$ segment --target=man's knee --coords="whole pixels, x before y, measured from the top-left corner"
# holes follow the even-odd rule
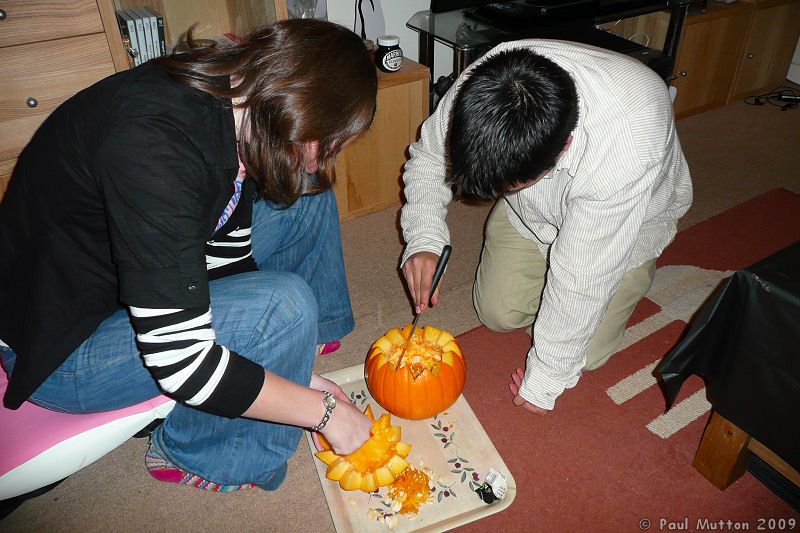
[[[499,291],[482,291],[477,284],[473,286],[473,304],[479,319],[485,326],[491,330],[501,332],[511,331],[525,325],[520,323],[523,319],[520,313],[512,311],[504,301],[499,297]]]
[[[587,354],[586,360],[583,370],[588,371],[595,370],[603,366],[617,350],[622,340],[622,332],[616,338],[610,339],[603,339],[603,341],[595,343],[591,342]]]
[[[604,365],[613,354],[617,352],[622,342],[628,321],[639,301],[645,296],[651,285],[654,277],[656,260],[653,259],[626,273],[618,290],[612,298],[605,315],[589,345],[584,370],[594,370]]]

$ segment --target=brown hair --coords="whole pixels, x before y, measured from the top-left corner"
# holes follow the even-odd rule
[[[235,46],[220,48],[197,48],[152,60],[169,69],[171,76],[178,81],[222,98],[244,98],[237,106],[245,109],[239,140],[240,155],[248,173],[257,183],[261,196],[280,204],[291,205],[302,195],[327,190],[333,182],[331,170],[336,155],[348,140],[364,133],[371,123],[375,111],[377,88],[376,70],[362,40],[347,28],[327,21],[308,19],[290,19],[259,28]],[[317,180],[307,180],[303,171],[303,142],[319,141]],[[229,75],[235,85],[231,88],[226,81],[211,77]],[[188,37],[191,44],[191,30]]]

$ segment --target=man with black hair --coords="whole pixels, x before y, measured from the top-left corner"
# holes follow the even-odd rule
[[[666,85],[650,68],[628,56],[578,43],[533,39],[500,44],[464,72],[423,125],[420,140],[410,147],[411,157],[404,170],[406,204],[402,208],[401,223],[407,245],[403,255],[403,271],[417,311],[425,308],[438,252],[450,240],[445,218],[448,203],[455,197],[498,199],[486,223],[484,244],[473,290],[473,300],[480,320],[491,329],[502,332],[526,327],[533,338],[525,369],[513,369],[509,384],[514,404],[541,415],[553,409],[557,396],[577,384],[583,370],[593,370],[603,365],[619,346],[627,322],[638,301],[647,293],[653,280],[656,260],[675,236],[677,220],[688,210],[693,196],[690,175],[675,129],[673,110]]]

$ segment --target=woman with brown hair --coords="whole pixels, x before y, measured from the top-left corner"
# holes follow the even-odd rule
[[[375,69],[361,40],[344,27],[318,20],[289,20],[261,28],[233,47],[196,49],[155,60],[103,80],[75,95],[52,113],[23,151],[0,209],[0,356],[11,379],[4,402],[14,409],[27,400],[57,411],[83,413],[120,409],[164,393],[179,401],[163,423],[154,430],[146,459],[148,469],[155,478],[224,492],[258,485],[271,491],[281,484],[304,427],[320,431],[340,453],[351,453],[369,438],[371,424],[336,385],[311,371],[320,346],[337,340],[354,328],[343,264],[337,210],[329,173],[337,153],[368,128],[374,114],[377,85]]]

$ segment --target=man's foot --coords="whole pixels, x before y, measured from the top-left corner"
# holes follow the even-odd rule
[[[151,476],[160,481],[176,483],[191,486],[205,490],[219,492],[230,492],[252,488],[257,484],[226,485],[222,485],[211,482],[193,474],[181,470],[168,461],[151,443],[146,454],[145,461],[148,470]]]

